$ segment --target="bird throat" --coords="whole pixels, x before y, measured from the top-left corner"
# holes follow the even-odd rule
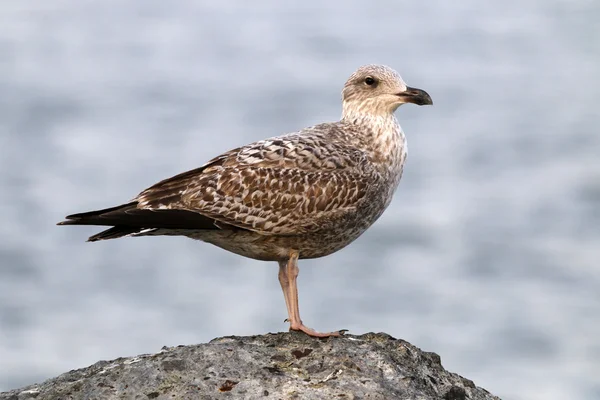
[[[394,115],[390,113],[386,115],[362,115],[344,116],[343,120],[354,125],[359,127],[362,148],[367,151],[370,157],[370,161],[375,164],[386,165],[394,170],[399,169],[406,155],[406,139],[401,127]]]

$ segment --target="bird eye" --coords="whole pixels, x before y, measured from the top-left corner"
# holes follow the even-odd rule
[[[373,77],[369,76],[368,75],[365,79],[364,83],[370,86],[374,85],[376,81],[375,80]]]

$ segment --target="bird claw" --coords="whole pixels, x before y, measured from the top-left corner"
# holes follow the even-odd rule
[[[290,325],[295,325],[294,327],[290,326],[290,331],[301,331],[305,333],[310,336],[317,337],[329,337],[331,336],[336,337],[342,336],[350,330],[346,329],[342,329],[334,332],[326,333],[317,332],[312,329],[304,326],[301,321],[298,325],[292,324]],[[283,323],[289,322],[291,323],[290,319],[286,318]]]

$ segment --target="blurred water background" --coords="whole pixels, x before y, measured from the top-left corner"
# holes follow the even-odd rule
[[[302,262],[299,283],[303,320],[317,330],[350,329],[351,333],[383,331],[441,355],[444,367],[507,399],[600,399],[600,115],[600,3],[590,0],[426,1],[340,1],[264,2],[59,0],[55,1],[3,1],[0,10],[0,391],[15,388],[105,359],[158,351],[162,346],[205,342],[220,335],[246,335],[286,330],[286,310],[277,278],[277,265],[240,258],[212,246],[183,238],[139,238],[88,244],[83,241],[98,229],[55,227],[65,214],[121,204],[154,182],[199,165],[226,150],[256,140],[340,117],[340,91],[347,76],[363,63],[385,63],[398,70],[409,84],[427,90],[434,99],[434,107],[403,106],[397,114],[409,140],[408,163],[395,200],[379,222],[353,245],[330,257]]]

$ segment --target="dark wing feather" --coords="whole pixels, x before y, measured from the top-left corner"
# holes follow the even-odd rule
[[[225,153],[201,167],[161,181],[145,190],[129,203],[107,209],[71,215],[59,225],[105,225],[114,227],[90,238],[90,240],[118,237],[150,228],[183,229],[216,229],[241,228],[267,235],[297,235],[327,229],[343,219],[352,218],[359,207],[364,207],[371,187],[377,187],[381,176],[368,161],[366,153],[352,148],[349,137],[332,140],[333,136],[343,131],[337,124],[323,124],[297,133],[260,141]]]
[[[119,206],[107,209],[71,215],[67,216],[67,220],[59,223],[59,225],[98,225],[149,228],[184,229],[217,229],[214,224],[214,220],[203,215],[191,211],[181,210],[159,210],[143,209],[137,208],[137,201]]]

